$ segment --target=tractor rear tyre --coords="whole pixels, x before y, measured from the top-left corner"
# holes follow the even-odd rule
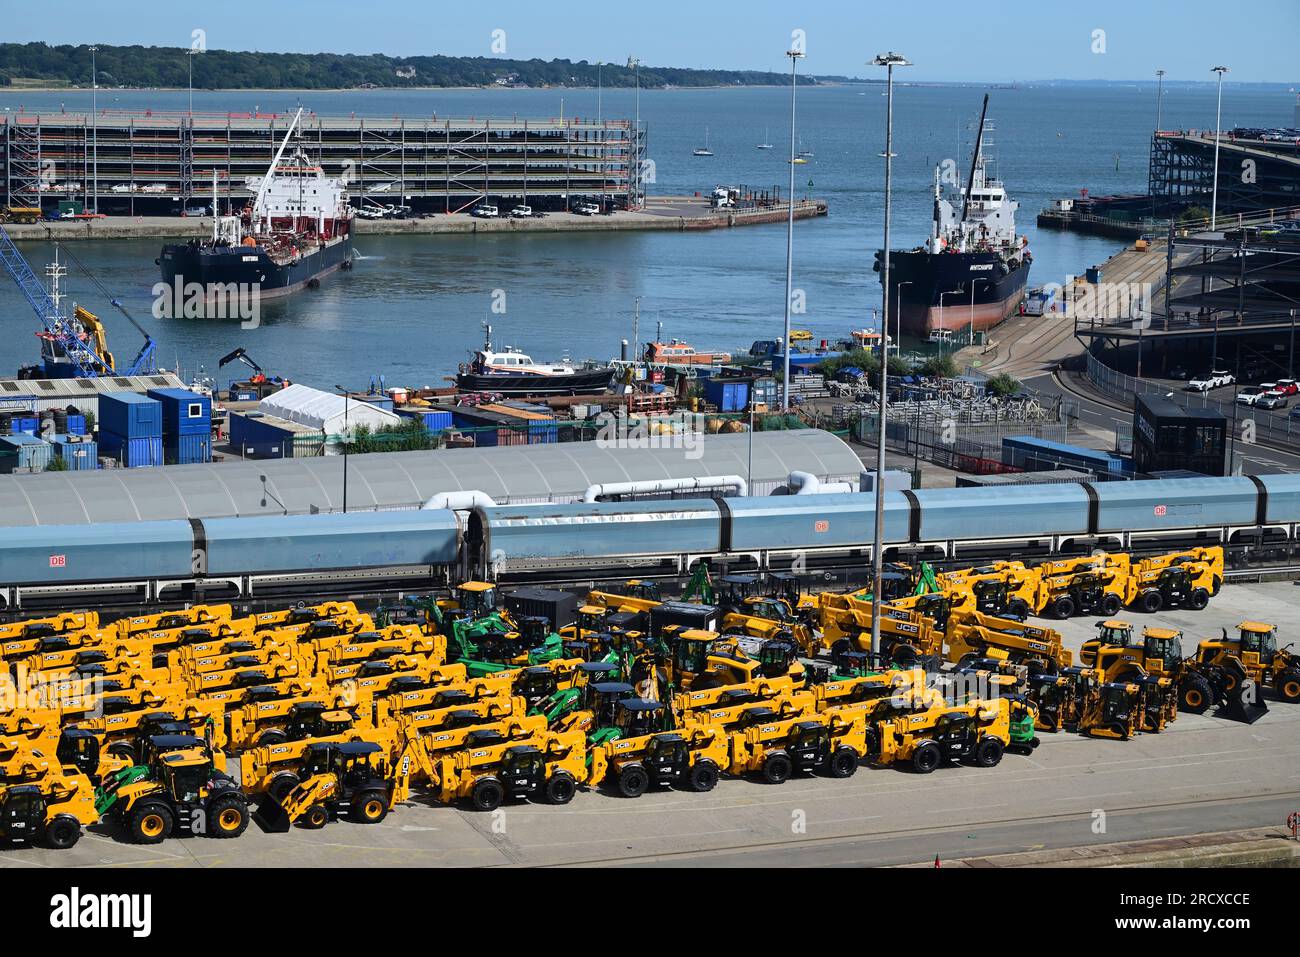
[[[912,768],[914,772],[924,774],[930,773],[937,769],[942,762],[942,750],[936,742],[929,740],[919,742],[912,754]]]
[[[1202,714],[1207,711],[1213,702],[1214,696],[1210,683],[1203,677],[1199,675],[1192,675],[1183,684],[1179,691],[1179,704],[1180,710],[1193,714]]]
[[[689,782],[692,790],[703,793],[711,791],[717,785],[720,775],[718,767],[711,761],[701,760],[692,767],[689,774]]]
[[[266,789],[267,794],[278,803],[282,803],[297,786],[301,782],[296,774],[286,771],[275,776],[268,785]]]
[[[830,757],[827,768],[827,772],[830,777],[841,779],[853,776],[858,767],[858,755],[852,748],[844,747],[836,750]]]
[[[916,649],[910,645],[906,644],[899,644],[892,650],[891,659],[895,665],[905,668],[910,667],[916,664],[918,657],[918,653]]]
[[[555,805],[564,805],[569,803],[576,794],[577,786],[576,782],[572,775],[564,772],[558,772],[547,781],[545,787],[545,796],[548,803]]]
[[[1052,603],[1052,617],[1059,619],[1067,619],[1072,617],[1076,610],[1076,605],[1074,600],[1069,596],[1060,596]]]
[[[764,781],[769,784],[781,784],[786,782],[791,776],[793,772],[793,765],[788,755],[779,752],[770,755],[765,759],[761,769],[761,774]]]
[[[1202,588],[1194,588],[1188,597],[1187,604],[1188,608],[1195,611],[1200,611],[1206,608],[1210,601],[1210,593],[1206,590]]]
[[[299,823],[304,829],[313,830],[317,830],[326,826],[329,821],[329,814],[325,807],[320,805],[315,805],[307,810],[301,818]]]
[[[240,836],[248,826],[249,818],[246,805],[241,797],[228,793],[210,802],[206,810],[208,827],[207,832],[210,837],[221,839],[228,839]]]
[[[505,797],[504,787],[496,780],[492,778],[485,778],[475,783],[471,793],[471,803],[475,810],[486,812],[494,811],[499,808]]]
[[[388,796],[383,789],[373,788],[364,791],[355,797],[351,803],[351,816],[356,823],[367,824],[377,824],[383,821],[388,812]]]
[[[1157,590],[1148,590],[1140,595],[1138,601],[1138,606],[1141,611],[1147,614],[1154,614],[1159,612],[1163,608],[1164,602],[1163,595]]]
[[[1112,617],[1120,613],[1122,605],[1119,596],[1112,593],[1107,593],[1102,599],[1100,603],[1100,608],[1101,614],[1107,617]]]
[[[633,765],[623,769],[618,776],[617,785],[619,793],[626,798],[638,798],[649,788],[649,777],[643,768],[637,765]]]
[[[159,844],[169,836],[174,825],[174,815],[166,805],[159,803],[148,803],[138,807],[133,811],[128,824],[128,833],[133,843],[146,844]]]
[[[1029,605],[1023,599],[1013,599],[1008,605],[1007,610],[1008,614],[1012,617],[1020,619],[1027,619],[1030,613]]]
[[[285,731],[273,728],[263,731],[256,739],[257,746],[268,746],[281,744],[287,741],[287,735]]]
[[[1291,703],[1300,702],[1300,670],[1294,670],[1288,669],[1279,676],[1276,687],[1279,695],[1284,701]]]
[[[56,817],[45,829],[42,836],[42,843],[46,846],[53,849],[67,849],[73,847],[81,837],[81,827],[78,821],[70,817]]]
[[[976,747],[974,754],[974,762],[977,766],[987,768],[996,766],[1002,759],[1005,748],[1001,740],[996,738],[987,737],[980,740]]]

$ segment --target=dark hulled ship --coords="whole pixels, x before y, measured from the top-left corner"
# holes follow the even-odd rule
[[[955,333],[984,331],[1006,319],[1023,299],[1032,257],[1027,248],[1027,239],[1016,234],[1015,217],[1018,203],[1009,199],[1002,183],[987,174],[985,151],[985,121],[988,99],[986,94],[968,183],[953,198],[944,197],[939,169],[935,170],[933,223],[925,246],[890,253],[891,300],[895,304],[902,334],[925,339],[948,339]],[[877,251],[875,269],[880,272],[882,253]]]
[[[287,162],[281,161],[301,118],[300,110],[279,148],[266,175],[258,182],[256,196],[239,215],[216,216],[211,239],[164,246],[158,261],[164,283],[188,290],[198,283],[207,299],[216,298],[233,284],[257,291],[262,299],[277,298],[316,284],[321,277],[352,265],[352,212],[342,181],[325,177],[321,166],[310,162],[299,146]],[[214,181],[214,208],[217,201]]]

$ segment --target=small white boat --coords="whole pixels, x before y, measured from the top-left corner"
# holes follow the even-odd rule
[[[706,126],[705,145],[701,148],[697,148],[693,150],[693,155],[701,157],[710,157],[715,154],[708,148],[708,129]]]
[[[768,140],[768,128],[765,127],[764,143],[756,144],[756,148],[762,150],[769,150],[774,148],[772,144]]]

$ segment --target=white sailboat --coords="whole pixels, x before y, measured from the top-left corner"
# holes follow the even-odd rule
[[[762,150],[769,150],[774,148],[772,144],[768,140],[768,128],[765,127],[764,143],[756,144],[756,148]]]
[[[703,157],[710,157],[715,154],[708,148],[708,128],[706,125],[705,145],[701,148],[697,148],[693,150],[693,155]]]

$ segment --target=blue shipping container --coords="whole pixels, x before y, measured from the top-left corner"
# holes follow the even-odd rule
[[[129,438],[101,430],[99,434],[99,448],[104,456],[116,459],[122,466],[131,468],[161,466],[163,462],[162,436],[144,436]]]
[[[169,436],[201,434],[211,434],[211,398],[180,388],[149,389],[148,396],[158,401],[161,407],[162,434]]]
[[[431,432],[435,432],[454,427],[451,410],[433,410],[416,407],[404,407],[395,409],[398,415],[422,422],[425,428]]]
[[[748,380],[713,378],[704,383],[704,393],[706,400],[723,412],[736,412],[745,410],[748,406]]]
[[[134,393],[104,393],[99,398],[98,426],[101,433],[111,433],[116,436],[130,438],[160,437],[162,433],[162,412],[160,403],[154,399]]]
[[[0,471],[9,472],[16,468],[43,470],[47,467],[52,457],[52,451],[49,443],[28,434],[20,434],[0,438]]]
[[[69,414],[67,418],[67,434],[72,435],[86,435],[86,420],[84,415],[78,414]]]
[[[181,434],[176,436],[168,436],[164,441],[164,461],[168,464],[187,464],[206,463],[211,461],[211,433]]]
[[[1050,469],[1058,465],[1077,466],[1108,474],[1122,474],[1132,470],[1131,462],[1113,453],[1027,436],[1003,437],[1003,463],[1030,471]]]
[[[74,442],[68,441],[69,437],[64,435],[60,435],[53,438],[53,450],[54,456],[63,460],[69,470],[93,470],[98,468],[98,444],[91,440]]]
[[[34,417],[15,417],[11,419],[11,434],[16,435],[25,433],[33,436],[39,427],[39,420]]]

